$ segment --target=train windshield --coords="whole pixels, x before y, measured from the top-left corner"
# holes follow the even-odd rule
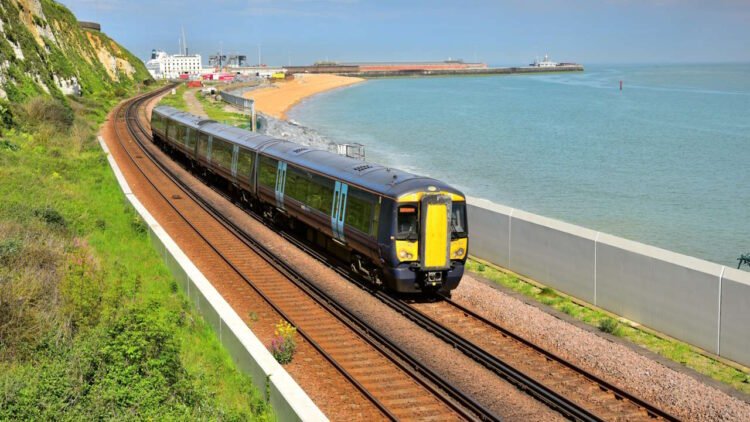
[[[452,206],[451,223],[451,239],[456,239],[463,238],[467,237],[466,216],[466,206],[465,202],[453,202]]]
[[[401,206],[398,208],[397,229],[396,240],[407,240],[414,241],[418,240],[418,219],[417,204],[411,205]]]

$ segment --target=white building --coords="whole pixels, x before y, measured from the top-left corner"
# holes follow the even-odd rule
[[[200,76],[202,68],[202,60],[200,54],[192,55],[183,54],[169,55],[165,51],[152,50],[151,59],[146,62],[146,67],[151,74],[156,79],[175,79],[181,77],[179,75]]]
[[[538,59],[533,62],[535,63],[530,64],[530,66],[543,68],[554,67],[558,66],[558,63],[550,60],[547,54],[545,54],[544,59],[540,62]]]

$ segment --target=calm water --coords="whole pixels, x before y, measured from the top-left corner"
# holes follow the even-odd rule
[[[477,197],[735,267],[740,253],[750,252],[750,65],[723,65],[639,66],[589,66],[586,72],[575,74],[374,80],[314,97],[292,110],[291,119],[315,128],[337,141],[365,143],[369,160],[440,178]],[[619,91],[619,81],[624,80],[624,91]]]

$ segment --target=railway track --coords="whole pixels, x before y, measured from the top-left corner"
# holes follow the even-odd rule
[[[385,419],[498,420],[493,414],[404,352],[385,337],[369,328],[355,316],[329,298],[312,283],[277,257],[263,245],[253,240],[219,212],[159,160],[140,113],[145,103],[159,93],[152,93],[137,98],[122,105],[116,112],[115,132],[119,143],[148,186],[153,202],[158,203],[161,211],[178,219],[214,256],[202,259],[220,267],[223,277],[239,279],[279,315],[297,328],[300,335],[370,402],[378,418]],[[234,294],[247,294],[236,290]]]
[[[675,416],[643,400],[521,337],[445,296],[441,296],[439,300],[425,301],[398,297],[374,288],[341,265],[330,264],[328,259],[292,235],[284,233],[284,237],[331,266],[339,274],[368,291],[390,307],[492,371],[562,414],[569,419],[581,421],[622,421],[649,420],[680,421]]]
[[[327,264],[345,277],[367,289],[389,306],[499,375],[570,419],[591,421],[612,420],[679,420],[673,416],[549,352],[531,343],[447,298],[436,302],[421,302],[393,297],[366,284],[340,266],[332,265],[330,261],[298,239],[286,233],[280,233],[286,238]],[[457,412],[453,415],[462,418],[496,419],[493,415],[459,391],[442,381],[439,376],[414,360],[380,334],[371,330],[354,315],[320,290],[267,249],[253,241],[246,233],[176,178],[155,157],[150,156],[154,163],[193,200],[200,203],[202,208],[254,252],[297,286],[297,292],[292,300],[282,303],[282,298],[289,292],[278,290],[278,284],[271,282],[265,289],[255,286],[260,292],[267,291],[266,300],[289,309],[301,308],[304,295],[317,301],[317,305],[338,318],[339,322],[333,325],[321,325],[322,330],[309,333],[320,339],[338,338],[338,324],[358,333],[360,343],[351,343],[352,347],[342,344],[329,350],[338,351],[338,360],[333,356],[328,357],[341,372],[346,372],[345,366],[353,369],[352,379],[357,373],[365,382],[357,386],[366,395],[372,391],[384,398],[405,397],[389,388],[376,387],[388,377],[379,376],[380,371],[372,370],[371,362],[366,360],[356,363],[347,360],[350,351],[367,343],[382,355],[398,356],[396,366],[407,372],[413,367],[419,368],[413,376],[422,377],[422,385],[436,395],[443,394],[443,402]],[[128,129],[140,144],[151,135],[136,115],[140,104],[129,103]],[[315,320],[308,321],[298,315],[279,314],[296,326],[315,327]],[[385,417],[394,418],[404,417],[388,412],[388,405],[372,398]],[[143,151],[150,154],[146,145],[142,145]],[[260,217],[249,212],[257,219],[267,225]],[[311,342],[322,350],[324,345]]]

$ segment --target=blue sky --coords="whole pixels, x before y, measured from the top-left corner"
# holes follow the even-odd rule
[[[61,0],[81,19],[101,22],[104,31],[142,58],[146,58],[153,47],[177,52],[180,29],[184,26],[190,51],[203,54],[204,60],[222,46],[224,51],[246,53],[255,64],[260,43],[265,64],[308,64],[316,60],[365,61],[443,60],[449,57],[483,61],[494,65],[522,65],[547,52],[557,61],[574,61],[585,63],[750,62],[750,1],[746,0],[496,0],[431,1],[363,0],[152,0]]]

